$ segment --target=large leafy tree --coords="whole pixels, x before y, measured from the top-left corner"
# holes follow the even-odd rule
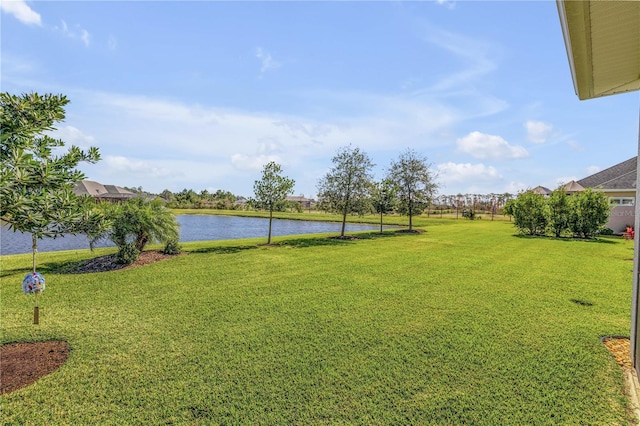
[[[83,179],[84,175],[76,168],[80,162],[97,162],[100,158],[98,148],[92,147],[84,151],[74,145],[62,152],[65,142],[49,135],[55,128],[55,124],[65,119],[65,107],[69,101],[65,96],[59,95],[30,93],[19,96],[0,92],[0,219],[8,224],[13,230],[32,234],[33,264],[34,272],[36,264],[37,240],[46,237],[56,237],[66,233],[76,233],[86,215],[90,204],[80,199],[72,191],[75,183]]]
[[[261,180],[255,181],[254,186],[254,193],[255,199],[251,202],[258,208],[264,209],[269,211],[269,218],[268,239],[267,244],[271,243],[273,212],[279,203],[285,203],[287,195],[293,194],[293,188],[295,184],[294,180],[282,175],[282,169],[280,165],[272,161],[267,164],[263,168]]]
[[[400,213],[407,214],[409,218],[409,231],[413,229],[412,217],[417,214],[420,214],[429,204],[435,193],[438,186],[436,182],[436,176],[426,158],[416,153],[414,150],[409,149],[399,156],[398,160],[391,163],[387,178],[394,183],[397,188],[397,192]]]
[[[318,196],[321,200],[322,208],[342,215],[341,237],[345,237],[346,216],[352,212],[362,213],[368,200],[372,179],[371,171],[373,164],[368,155],[357,147],[347,146],[339,149],[332,160],[333,166],[325,176],[318,182]]]

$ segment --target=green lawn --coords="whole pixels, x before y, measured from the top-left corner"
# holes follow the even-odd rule
[[[29,269],[30,256],[2,256],[1,304],[1,342],[65,339],[73,349],[65,366],[25,389],[0,397],[3,424],[394,424],[464,424],[487,425],[518,424],[629,424],[621,370],[599,339],[604,335],[629,335],[633,242],[613,238],[595,242],[518,237],[509,222],[434,220],[419,219],[428,231],[422,234],[362,234],[361,240],[343,241],[317,237],[280,237],[278,246],[260,246],[264,239],[183,244],[190,254],[140,268],[99,274],[69,275],[54,272],[63,264],[113,251],[44,253],[39,255],[40,269],[47,279],[47,290],[40,299],[40,326],[32,325],[33,299],[22,294],[20,282]]]

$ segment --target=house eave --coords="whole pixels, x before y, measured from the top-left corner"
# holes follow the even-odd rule
[[[640,90],[640,1],[593,1],[557,0],[557,5],[575,92],[581,100]]]

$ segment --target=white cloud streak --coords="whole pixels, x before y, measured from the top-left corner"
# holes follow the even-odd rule
[[[91,42],[91,34],[87,30],[82,28],[77,24],[74,29],[69,28],[68,24],[62,19],[60,26],[54,26],[53,29],[61,34],[66,37],[73,39],[79,39],[87,48]]]
[[[36,12],[23,0],[2,0],[0,3],[0,10],[13,16],[21,22],[28,25],[37,25],[41,27],[42,23],[40,14]]]
[[[256,58],[260,61],[261,65],[260,71],[263,75],[265,72],[279,68],[282,64],[274,59],[270,53],[261,47],[257,47],[255,54]]]
[[[506,140],[499,136],[486,134],[475,131],[457,140],[457,148],[458,152],[465,153],[482,160],[487,159],[502,160],[524,158],[529,156],[528,152],[524,147],[511,145]]]
[[[544,122],[540,121],[536,121],[530,120],[525,123],[525,127],[527,131],[527,139],[531,142],[537,144],[542,144],[546,142],[551,135],[553,130],[553,126]]]

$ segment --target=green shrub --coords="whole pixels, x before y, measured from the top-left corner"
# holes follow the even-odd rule
[[[613,235],[614,233],[614,232],[611,228],[605,227],[604,227],[600,229],[599,234],[602,235]]]
[[[134,262],[138,259],[140,252],[135,246],[135,243],[128,243],[120,246],[118,251],[116,255],[116,261],[121,264],[128,265],[132,264]]]
[[[474,210],[472,209],[464,209],[462,213],[462,216],[470,220],[475,220],[476,218],[476,214]]]
[[[177,239],[172,238],[166,241],[164,248],[162,252],[165,254],[172,255],[180,254],[182,251],[182,247],[179,243]]]

